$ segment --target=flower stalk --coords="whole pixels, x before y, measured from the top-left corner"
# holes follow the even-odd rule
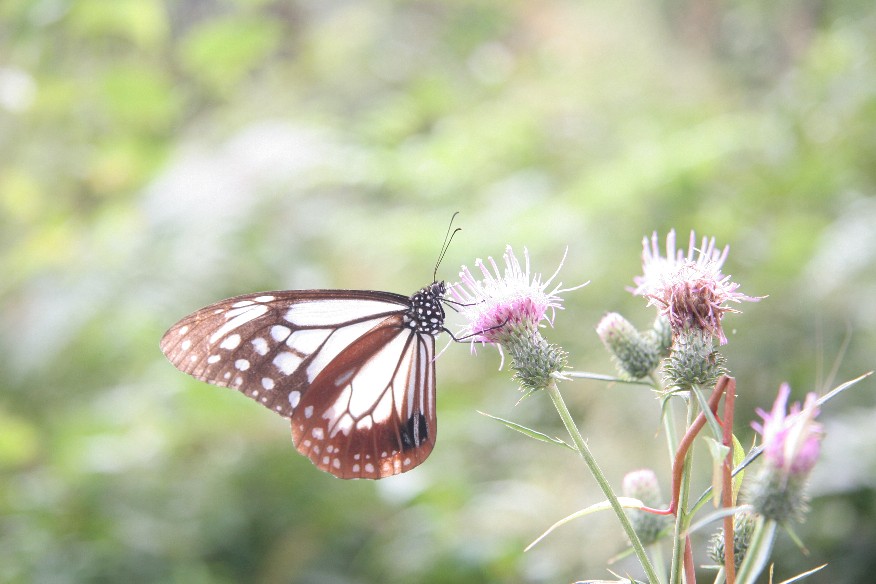
[[[610,485],[585,442],[572,417],[560,393],[555,380],[552,380],[545,389],[552,401],[564,424],[579,454],[584,461],[618,518],[624,531],[630,540],[633,550],[646,574],[649,582],[656,583],[661,581],[649,559],[645,549]]]

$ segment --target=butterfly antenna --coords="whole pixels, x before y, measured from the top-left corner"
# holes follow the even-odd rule
[[[455,218],[459,213],[458,211],[452,215],[449,226],[436,263],[433,273],[433,281],[437,281],[437,271],[455,234],[463,229],[460,228],[452,229],[452,225]]]

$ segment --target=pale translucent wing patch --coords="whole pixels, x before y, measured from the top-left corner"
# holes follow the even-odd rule
[[[294,291],[258,293],[229,299],[204,308],[184,318],[166,332],[160,343],[161,349],[174,366],[200,380],[216,385],[233,388],[282,416],[291,417],[298,403],[322,370],[358,338],[389,318],[401,332],[401,316],[407,309],[407,297],[383,292],[333,291]]]
[[[291,421],[293,441],[298,449],[322,469],[343,478],[366,478],[377,479],[407,471],[422,463],[430,453],[436,440],[434,337],[415,333],[407,329],[398,330],[389,319],[358,339],[341,355],[324,369],[314,381],[309,394],[302,399]]]

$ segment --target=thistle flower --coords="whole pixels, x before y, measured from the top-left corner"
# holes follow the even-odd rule
[[[532,390],[543,388],[551,376],[558,375],[565,367],[565,352],[555,345],[550,344],[538,333],[543,320],[552,325],[557,311],[562,308],[562,293],[577,289],[584,285],[562,290],[560,283],[547,291],[562,266],[563,261],[552,276],[543,282],[540,274],[531,273],[528,252],[525,248],[523,266],[513,252],[511,246],[507,246],[504,255],[505,266],[502,272],[492,257],[487,258],[489,266],[479,259],[475,263],[484,277],[478,280],[465,265],[460,272],[460,282],[450,286],[450,291],[467,323],[459,335],[471,339],[473,349],[476,342],[493,344],[509,350],[518,379],[525,388]]]
[[[791,387],[786,383],[781,385],[778,396],[770,413],[758,408],[757,413],[765,420],[762,425],[756,422],[752,423],[752,427],[762,435],[765,460],[776,470],[787,475],[808,475],[816,462],[820,449],[820,442],[823,436],[822,426],[814,421],[819,413],[816,394],[810,391],[802,408],[798,401],[791,406],[790,413],[786,413],[787,403]]]
[[[699,248],[695,247],[695,233],[691,231],[687,256],[676,248],[675,230],[670,230],[666,240],[666,258],[660,255],[657,232],[653,232],[650,243],[647,237],[643,239],[643,275],[634,278],[635,288],[631,289],[633,294],[648,297],[648,304],[657,306],[661,315],[667,316],[674,333],[696,328],[719,338],[720,344],[726,344],[727,340],[721,325],[722,317],[726,312],[740,312],[727,306],[726,302],[759,301],[761,297],[750,297],[737,291],[739,285],[720,272],[727,257],[729,246],[720,251],[715,248],[715,238],[708,239],[704,237]]]
[[[460,282],[450,286],[450,292],[460,304],[460,312],[468,322],[459,335],[471,338],[472,343],[504,344],[510,336],[522,333],[535,333],[543,320],[553,326],[556,310],[562,309],[562,293],[577,289],[585,285],[563,290],[559,283],[548,292],[548,288],[559,272],[565,260],[565,255],[555,273],[545,281],[541,282],[541,274],[531,274],[529,252],[524,248],[525,263],[522,267],[509,244],[503,255],[505,262],[504,274],[500,272],[499,267],[492,257],[487,257],[490,268],[479,258],[474,264],[483,273],[483,279],[479,280],[463,265],[460,275]]]
[[[757,409],[758,413],[764,420],[762,425],[756,422],[751,425],[763,436],[765,466],[750,486],[749,498],[756,511],[768,519],[783,522],[793,518],[800,520],[805,511],[807,501],[804,491],[806,480],[818,457],[823,431],[821,425],[814,421],[819,412],[815,393],[809,393],[802,408],[799,402],[792,405],[790,411],[786,413],[790,387],[784,383],[780,388],[778,396],[770,413]]]

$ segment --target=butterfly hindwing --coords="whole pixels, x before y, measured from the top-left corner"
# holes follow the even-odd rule
[[[344,478],[381,478],[410,470],[425,460],[434,446],[436,435],[434,337],[419,335],[408,329],[399,330],[392,318],[387,320],[358,339],[322,371],[298,406],[291,422],[293,440],[299,451],[307,456],[320,468]]]
[[[239,296],[202,308],[171,327],[161,340],[161,350],[176,367],[202,381],[235,389],[278,414],[292,419],[293,439],[298,449],[322,469],[345,478],[379,478],[408,470],[426,459],[435,441],[434,336],[417,331],[409,325],[410,298],[386,292],[331,290],[269,292]]]

